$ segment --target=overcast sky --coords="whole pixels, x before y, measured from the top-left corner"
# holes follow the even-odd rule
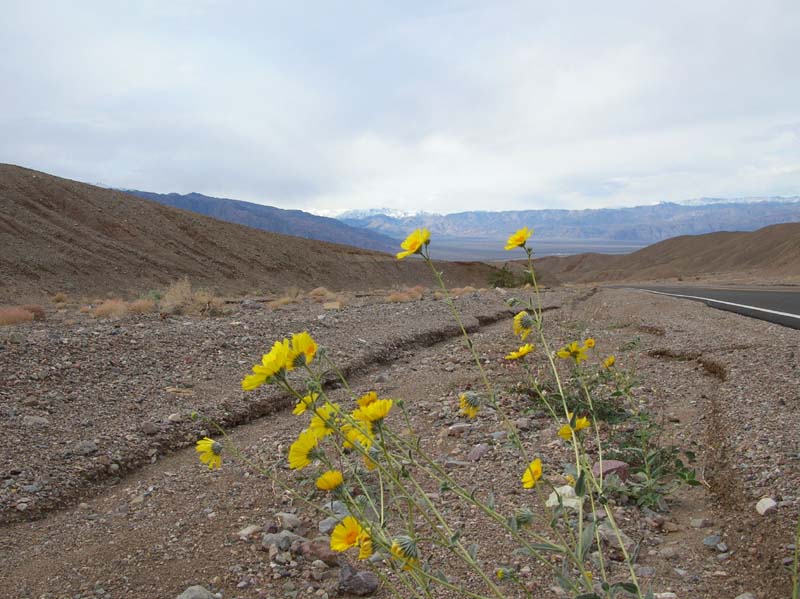
[[[442,212],[559,207],[575,208],[632,205],[709,196],[797,195],[800,191],[800,1],[787,1],[554,2],[293,2],[170,0],[127,2],[0,0],[0,160],[79,180],[161,192],[197,192],[307,210],[385,207]]]

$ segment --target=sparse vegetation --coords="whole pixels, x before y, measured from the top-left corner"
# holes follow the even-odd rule
[[[173,283],[166,289],[160,302],[159,307],[162,313],[171,314],[217,316],[223,312],[224,301],[220,298],[205,290],[194,290],[187,276]]]
[[[20,307],[34,315],[33,316],[35,321],[44,321],[46,318],[46,314],[44,309],[41,305],[35,304],[26,304]]]
[[[128,313],[128,306],[126,302],[118,298],[114,298],[103,301],[95,307],[93,313],[96,318],[120,318]]]
[[[52,302],[55,303],[64,303],[67,301],[67,297],[65,293],[61,292],[57,292],[52,298]]]
[[[386,297],[386,301],[390,303],[401,303],[420,300],[424,297],[425,288],[421,286],[415,286],[415,287],[392,291]]]
[[[129,304],[128,308],[129,312],[137,314],[151,313],[157,311],[157,306],[154,300],[146,297],[135,300]]]
[[[382,399],[373,391],[357,397],[338,367],[305,331],[277,342],[241,383],[247,392],[272,383],[298,400],[293,414],[310,417],[308,425],[288,450],[289,467],[297,472],[316,465],[315,486],[345,504],[348,516],[340,518],[331,535],[330,549],[343,553],[356,548],[359,561],[371,559],[372,568],[395,596],[403,596],[406,589],[418,589],[418,597],[434,597],[440,587],[462,596],[504,599],[506,585],[532,598],[518,571],[525,561],[550,569],[563,595],[578,599],[608,599],[627,594],[643,599],[655,596],[643,588],[634,567],[636,545],[620,529],[611,499],[634,499],[639,506],[664,509],[666,496],[681,484],[698,485],[694,473],[680,460],[678,448],[658,444],[660,430],[630,397],[632,377],[619,372],[614,355],[594,360],[595,339],[588,337],[552,351],[544,331],[542,302],[531,265],[530,230],[525,227],[510,237],[505,249],[521,248],[527,252],[533,295],[510,323],[516,340],[504,360],[519,365],[524,380],[516,386],[518,394],[535,399],[552,421],[572,462],[566,467],[544,462],[527,448],[514,421],[507,413],[451,297],[475,291],[471,288],[447,290],[428,253],[429,232],[416,230],[403,243],[398,259],[419,253],[431,269],[479,371],[483,389],[463,391],[459,398],[460,415],[470,420],[486,409],[502,421],[510,445],[515,449],[519,484],[527,495],[513,506],[449,472],[429,453],[409,426],[413,409],[401,400]],[[430,495],[431,487],[455,504],[482,514],[518,547],[513,556],[499,556],[481,547],[482,533],[460,528]],[[211,468],[221,467],[223,450],[239,456],[239,449],[207,437],[197,442],[198,457]],[[350,411],[329,398],[322,379],[336,372],[355,407]],[[604,475],[603,458],[615,452],[628,460],[634,476],[625,484],[616,474]],[[618,448],[608,430],[633,412],[639,420]],[[442,572],[447,567],[446,554],[472,573],[471,582],[454,581]],[[294,486],[272,478],[298,499],[309,503],[306,476]],[[525,490],[544,488],[550,492],[546,512],[528,505],[536,495]],[[531,364],[538,352],[549,377],[547,384],[537,383]],[[390,293],[388,301],[411,301],[425,290],[418,288]],[[305,384],[298,384],[290,373],[302,369]],[[328,292],[320,287],[308,296],[324,297]],[[277,464],[260,469],[269,477]],[[333,516],[328,504],[319,510]],[[514,307],[524,303],[513,299],[508,304]]]
[[[34,315],[31,311],[27,310],[22,307],[0,307],[0,326],[11,325],[27,322],[34,320]]]

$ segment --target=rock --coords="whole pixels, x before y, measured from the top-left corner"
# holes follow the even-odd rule
[[[236,532],[236,536],[243,540],[245,540],[255,534],[263,531],[263,527],[258,525],[250,525]]]
[[[556,508],[560,504],[564,506],[564,508],[569,508],[578,511],[583,502],[583,498],[577,498],[575,490],[571,485],[565,485],[560,487],[556,487],[553,492],[550,493],[545,505],[550,508]]]
[[[504,440],[507,436],[507,432],[505,431],[497,431],[490,434],[491,438],[494,440],[492,441],[498,442]]]
[[[621,549],[623,545],[629,554],[632,553],[635,547],[635,542],[627,535],[620,530],[619,537],[611,525],[606,522],[602,522],[598,527],[598,531],[602,539],[610,546],[614,548]]]
[[[711,535],[703,538],[703,544],[708,547],[714,547],[721,542],[721,537],[718,535]]]
[[[295,531],[303,526],[301,519],[294,514],[286,512],[279,512],[274,515],[278,521],[280,527],[286,530]]]
[[[330,516],[320,521],[318,528],[320,533],[325,534],[330,534],[334,529],[337,524],[342,520],[343,516]]]
[[[677,595],[675,593],[671,592],[664,592],[660,593],[657,593],[654,595],[655,599],[677,599]]]
[[[276,546],[279,550],[284,551],[289,550],[293,542],[297,541],[302,542],[308,541],[305,538],[292,532],[286,530],[276,533],[265,533],[262,538],[262,548],[269,551],[271,546]]]
[[[77,454],[85,456],[88,456],[96,452],[98,448],[96,444],[92,441],[85,440],[79,442],[73,447],[73,451]]]
[[[484,443],[479,443],[472,448],[467,456],[468,460],[475,462],[479,461],[481,458],[485,456],[489,449],[488,444]]]
[[[339,563],[340,554],[334,551],[330,548],[329,541],[318,539],[312,541],[307,541],[301,545],[300,552],[308,561],[321,561],[330,566],[337,566]]]
[[[690,526],[693,528],[699,529],[711,527],[713,525],[713,521],[709,519],[705,518],[694,518],[690,520]]]
[[[183,420],[181,414],[177,413],[172,413],[167,417],[167,421],[174,424],[179,423]]]
[[[323,504],[322,509],[326,511],[331,512],[335,515],[344,517],[351,514],[350,513],[348,508],[343,502],[336,500]]]
[[[160,432],[160,428],[153,422],[147,421],[140,426],[140,430],[146,435],[150,436],[154,436]]]
[[[746,592],[737,596],[735,599],[757,599],[756,595],[750,592]]]
[[[756,504],[756,509],[759,514],[763,516],[769,514],[773,512],[777,509],[777,502],[773,499],[768,497],[764,497]]]
[[[203,587],[199,585],[195,585],[188,588],[177,597],[177,599],[218,599],[216,595],[213,594],[209,591]]]
[[[722,542],[719,543],[715,545],[715,547],[720,553],[725,553],[728,551],[728,547],[726,543]]]
[[[458,437],[462,436],[465,432],[470,431],[471,425],[467,423],[458,423],[450,426],[447,431],[448,436],[453,436]]]
[[[678,555],[678,549],[672,546],[668,546],[663,548],[659,551],[659,555],[663,558],[670,559],[675,559]]]
[[[667,521],[663,524],[662,529],[667,532],[677,532],[681,529],[680,528],[676,523],[669,521]]]
[[[655,568],[650,566],[645,566],[636,564],[634,568],[635,568],[635,572],[637,576],[644,577],[651,577],[655,575]]]
[[[531,422],[530,418],[525,417],[521,417],[517,419],[516,418],[515,423],[516,427],[521,431],[527,431],[531,429]]]
[[[345,564],[340,571],[340,577],[338,589],[341,594],[350,594],[358,596],[367,596],[375,593],[379,585],[379,580],[377,576],[371,572],[357,570],[348,564]]]
[[[604,460],[602,463],[602,476],[605,477],[615,473],[622,481],[627,480],[629,464],[618,460]],[[599,477],[601,474],[600,462],[594,464],[592,471],[595,477]]]
[[[39,416],[25,416],[23,419],[23,425],[29,427],[33,427],[40,428],[44,427],[49,426],[50,422],[47,418]]]

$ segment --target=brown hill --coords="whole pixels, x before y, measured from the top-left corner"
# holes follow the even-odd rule
[[[13,302],[63,291],[84,294],[108,293],[133,295],[163,286],[185,275],[195,284],[219,293],[280,292],[291,286],[307,289],[323,285],[335,291],[423,284],[432,281],[426,265],[416,258],[398,262],[392,255],[261,231],[165,206],[119,192],[61,178],[16,166],[0,163],[0,301]],[[492,267],[479,263],[444,263],[439,266],[450,285],[486,286]]]
[[[753,232],[722,232],[691,236],[680,236],[657,243],[630,254],[619,256],[588,254],[564,257],[546,257],[536,261],[537,267],[565,282],[637,281],[726,274],[747,275],[757,280],[793,278],[800,277],[800,223],[787,223],[765,227]]]

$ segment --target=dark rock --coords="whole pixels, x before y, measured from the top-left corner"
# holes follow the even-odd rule
[[[379,584],[379,580],[376,575],[368,571],[361,571],[357,570],[348,564],[345,564],[340,571],[339,592],[345,594],[350,594],[358,596],[366,596],[371,595],[377,591]]]

